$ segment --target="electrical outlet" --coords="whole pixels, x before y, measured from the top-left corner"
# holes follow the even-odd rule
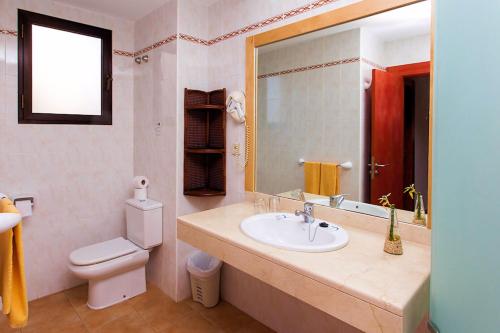
[[[233,143],[232,150],[232,155],[236,157],[240,156],[240,144],[238,143],[234,144]]]
[[[161,124],[159,121],[157,124],[156,122],[155,128],[155,132],[156,136],[160,136],[161,134]]]

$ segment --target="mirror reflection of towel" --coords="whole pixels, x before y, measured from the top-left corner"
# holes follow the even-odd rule
[[[304,178],[305,184],[304,188],[306,193],[316,194],[320,194],[320,186],[321,166],[321,162],[304,162]]]
[[[319,194],[322,195],[329,196],[339,194],[340,190],[339,174],[338,165],[333,163],[321,163],[320,174],[320,179]]]

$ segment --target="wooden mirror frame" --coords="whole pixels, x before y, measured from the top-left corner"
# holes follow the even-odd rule
[[[319,30],[346,23],[424,1],[426,0],[363,0],[356,3],[342,7],[293,23],[251,36],[246,38],[246,115],[248,159],[245,169],[245,191],[255,192],[256,145],[256,130],[257,122],[255,109],[256,103],[256,48],[276,42],[313,32]],[[433,80],[434,8],[434,3],[432,7],[431,34],[431,55],[429,125],[428,188],[428,218],[427,229],[432,227],[431,203],[432,193],[432,140],[433,118]]]

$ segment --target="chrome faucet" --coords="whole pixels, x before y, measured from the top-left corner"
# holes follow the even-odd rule
[[[345,199],[345,196],[349,196],[346,194],[337,194],[339,195],[334,195],[330,196],[330,207],[339,208],[342,203]]]
[[[296,216],[303,216],[304,218],[304,222],[308,224],[313,223],[314,221],[314,205],[313,203],[305,202],[304,205],[304,211],[302,211],[296,210],[295,213]]]

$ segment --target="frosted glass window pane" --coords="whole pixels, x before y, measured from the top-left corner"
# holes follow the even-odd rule
[[[32,25],[32,113],[41,113],[87,115],[101,115],[101,58],[102,52],[101,39],[40,26]]]

